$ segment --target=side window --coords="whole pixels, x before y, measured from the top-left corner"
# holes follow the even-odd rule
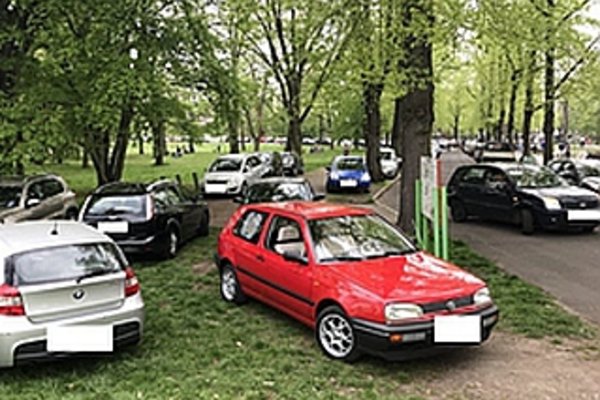
[[[508,183],[508,179],[505,173],[500,170],[494,169],[488,169],[485,174],[485,187],[489,189],[497,190],[501,190],[505,189]]]
[[[44,182],[43,181],[39,181],[39,182],[32,183],[29,187],[27,191],[27,199],[35,199],[42,200],[44,199],[44,195],[43,186]]]
[[[47,198],[55,196],[63,192],[64,192],[64,188],[62,184],[58,181],[54,179],[50,179],[42,182],[43,188],[43,192],[44,198]]]
[[[183,200],[178,192],[172,187],[169,187],[165,189],[169,203],[173,205],[179,204],[183,202]]]
[[[291,253],[301,257],[306,257],[306,247],[302,235],[300,226],[296,221],[282,217],[275,217],[272,221],[266,241],[266,248],[278,254]]]
[[[169,205],[170,205],[169,198],[167,191],[163,189],[158,190],[152,193],[152,197],[154,201],[159,208],[163,208]]]
[[[267,214],[260,212],[251,210],[246,213],[242,217],[238,222],[234,229],[234,234],[239,237],[249,242],[256,244],[258,243],[262,229],[267,218]]]
[[[484,185],[484,177],[486,170],[485,168],[470,168],[462,175],[461,179],[461,183],[465,184],[478,185]]]

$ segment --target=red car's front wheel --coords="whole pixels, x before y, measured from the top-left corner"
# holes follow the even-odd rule
[[[316,329],[316,339],[319,346],[326,355],[333,359],[351,362],[359,358],[360,354],[357,348],[357,339],[353,328],[349,320],[341,309],[336,306],[329,306],[320,312],[318,317]]]

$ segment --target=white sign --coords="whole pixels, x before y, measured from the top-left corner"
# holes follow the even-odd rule
[[[421,185],[422,213],[429,219],[433,220],[434,208],[434,189],[436,186],[437,179],[436,174],[436,161],[429,157],[422,156],[421,159],[421,168],[420,175]]]

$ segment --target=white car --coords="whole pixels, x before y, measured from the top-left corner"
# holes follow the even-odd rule
[[[267,174],[269,166],[265,164],[257,154],[232,154],[219,157],[209,167],[205,175],[203,188],[205,195],[234,195],[243,194],[249,186]]]
[[[394,149],[385,147],[380,149],[380,158],[381,168],[383,173],[386,178],[390,179],[395,177],[398,173],[401,167],[402,163],[402,159],[397,156]]]
[[[117,245],[109,237],[86,225],[73,222],[44,221],[0,225],[0,322],[0,367],[10,367],[27,363],[57,359],[73,354],[90,353],[108,353],[125,346],[137,344],[142,338],[144,318],[144,305],[138,280]]]

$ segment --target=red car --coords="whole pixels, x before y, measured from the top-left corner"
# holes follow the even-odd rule
[[[334,359],[353,361],[365,352],[388,359],[404,359],[427,354],[447,345],[479,344],[487,339],[498,319],[498,311],[484,282],[457,267],[418,250],[399,230],[369,209],[313,202],[290,202],[250,205],[239,208],[219,235],[217,259],[221,280],[221,294],[224,300],[239,305],[251,297],[273,306],[314,329],[317,342],[326,355]]]

